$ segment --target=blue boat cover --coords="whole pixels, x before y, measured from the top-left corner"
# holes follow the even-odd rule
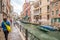
[[[55,29],[51,26],[41,26],[41,27],[52,31],[57,30]]]

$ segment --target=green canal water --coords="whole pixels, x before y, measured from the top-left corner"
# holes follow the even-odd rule
[[[37,27],[40,27],[35,25],[30,24],[26,24],[22,23],[20,24],[25,28],[29,30],[27,31],[29,31],[34,34],[34,35],[42,40],[60,40],[60,32],[56,31],[52,32],[48,32],[46,33],[42,31],[41,32],[38,28],[37,30]]]

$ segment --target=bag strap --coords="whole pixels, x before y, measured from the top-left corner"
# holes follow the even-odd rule
[[[4,24],[6,25],[5,21]]]
[[[5,27],[7,25],[5,21],[4,23]]]
[[[7,27],[6,23],[4,21],[4,25]],[[6,27],[6,29],[7,29],[7,28]]]

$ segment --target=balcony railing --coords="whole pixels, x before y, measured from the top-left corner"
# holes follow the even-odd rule
[[[34,15],[39,15],[39,10],[35,10],[34,13]]]

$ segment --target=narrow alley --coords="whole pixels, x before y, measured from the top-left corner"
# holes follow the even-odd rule
[[[60,40],[60,0],[0,0],[0,40]]]

